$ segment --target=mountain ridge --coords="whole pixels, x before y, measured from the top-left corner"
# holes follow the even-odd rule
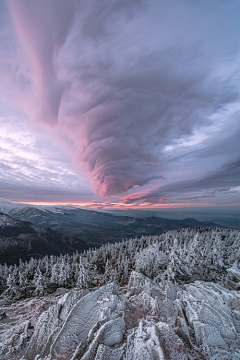
[[[24,260],[22,261],[28,260],[32,257],[38,258],[47,255],[58,255],[61,253],[75,252],[76,250],[81,251],[88,248],[87,244],[83,241],[79,239],[61,234],[51,229],[39,227],[29,222],[20,220],[12,217],[11,216],[0,212],[0,263],[6,263],[11,264],[18,263],[19,259]]]
[[[38,226],[47,227],[64,234],[80,238],[90,245],[94,246],[110,242],[120,241],[125,238],[140,237],[143,235],[159,235],[171,230],[189,227],[217,227],[217,224],[210,222],[201,222],[195,219],[177,220],[168,219],[151,216],[142,218],[127,216],[118,216],[98,211],[81,209],[74,207],[51,207],[42,208],[28,207],[17,209],[9,209],[8,214],[21,220],[29,221]]]

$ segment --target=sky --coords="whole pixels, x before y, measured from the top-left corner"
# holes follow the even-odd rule
[[[114,0],[7,0],[0,3],[0,198],[13,201],[41,204],[75,204],[95,208],[142,208],[201,207],[220,206],[225,207],[240,206],[240,16],[240,0],[171,0]]]

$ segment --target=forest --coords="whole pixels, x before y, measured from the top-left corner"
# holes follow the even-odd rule
[[[240,250],[239,245],[240,235],[239,231],[219,228],[194,228],[171,231],[159,236],[144,236],[140,238],[128,239],[118,243],[104,245],[97,249],[90,249],[80,254],[76,252],[71,255],[67,254],[58,256],[46,256],[38,260],[33,258],[29,261],[24,262],[20,260],[19,265],[0,265],[0,274],[1,298],[16,299],[35,296],[42,296],[53,292],[59,287],[84,289],[98,287],[113,281],[117,282],[122,286],[127,284],[131,271],[137,271],[159,283],[165,280],[175,281],[180,284],[196,280],[211,281],[219,281],[231,283],[227,269],[240,260]]]

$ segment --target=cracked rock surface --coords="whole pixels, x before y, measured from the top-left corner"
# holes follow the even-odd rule
[[[20,301],[14,304],[5,305],[3,309],[7,315],[1,321],[0,335],[1,347],[1,359],[44,360],[66,359],[73,360],[87,359],[110,360],[184,360],[193,359],[224,360],[235,360],[240,359],[240,293],[236,290],[229,290],[215,283],[199,281],[179,286],[169,281],[156,283],[140,273],[133,271],[130,276],[128,286],[119,288],[114,282],[93,290],[74,290],[45,297]],[[15,321],[15,325],[10,327],[11,322]]]

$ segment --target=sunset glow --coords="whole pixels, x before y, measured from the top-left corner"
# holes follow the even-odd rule
[[[87,203],[89,202],[83,203],[77,203],[71,202],[73,203],[55,202],[22,202],[19,204],[27,204],[35,206],[54,206],[59,207],[63,206],[65,207],[70,206],[82,208],[98,210],[105,209],[113,210],[114,209],[123,210],[127,209],[144,210],[149,210],[170,209],[198,207],[201,208],[214,206],[214,204],[208,203],[194,204],[190,203],[160,204],[142,203],[134,204],[120,203],[122,202],[116,203]],[[240,206],[240,203],[236,204],[226,204],[230,207],[233,206]]]
[[[159,209],[184,207],[239,206],[240,192],[240,124],[239,120],[240,102],[239,74],[240,42],[239,1],[223,2],[212,0],[207,2],[177,1],[125,1],[65,0],[51,1],[7,0],[0,3],[0,77],[0,198],[12,201],[38,205],[72,205],[95,209]]]

